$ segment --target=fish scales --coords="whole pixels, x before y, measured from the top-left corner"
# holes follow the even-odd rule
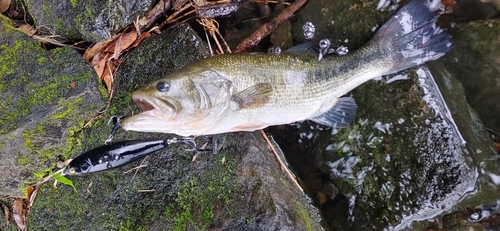
[[[374,77],[394,73],[439,58],[451,49],[451,37],[436,25],[436,11],[443,9],[443,5],[437,4],[438,0],[412,0],[379,29],[372,40],[362,47],[343,56],[327,56],[319,61],[316,54],[305,52],[285,52],[281,54],[245,53],[219,55],[200,60],[162,78],[134,92],[131,97],[145,112],[121,120],[122,129],[149,132],[174,133],[183,136],[214,134],[239,131],[252,131],[274,125],[285,124],[308,119],[329,126],[347,126],[354,118],[357,107],[352,97],[344,97],[348,92]]]

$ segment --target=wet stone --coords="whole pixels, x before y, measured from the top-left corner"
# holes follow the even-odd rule
[[[154,6],[155,1],[149,0],[143,0],[130,2],[121,0],[117,1],[77,0],[66,1],[48,0],[27,0],[26,3],[28,8],[28,12],[32,15],[36,26],[40,35],[55,36],[54,39],[71,40],[75,41],[81,39],[94,42],[105,40],[110,38],[110,36],[137,20],[137,16],[142,16]]]
[[[500,105],[494,100],[500,97],[499,89],[500,85],[500,20],[488,20],[459,24],[451,30],[454,40],[454,47],[443,60],[446,70],[455,78],[461,81],[466,93],[467,99],[471,106],[478,114],[487,127],[496,131],[500,131],[500,119],[498,116],[500,113]]]

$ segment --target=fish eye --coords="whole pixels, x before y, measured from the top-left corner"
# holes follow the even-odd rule
[[[156,86],[157,90],[161,92],[168,92],[170,88],[170,84],[166,82],[161,81],[157,83]]]

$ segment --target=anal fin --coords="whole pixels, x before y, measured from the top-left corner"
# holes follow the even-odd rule
[[[349,97],[343,97],[339,98],[337,103],[328,111],[321,115],[311,119],[313,121],[320,124],[332,127],[345,127],[352,123],[356,114],[357,109],[357,105],[352,97],[348,96]]]

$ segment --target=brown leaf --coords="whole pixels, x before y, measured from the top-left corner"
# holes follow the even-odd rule
[[[26,231],[26,213],[24,199],[16,199],[13,204],[12,209],[13,207],[13,213],[14,221],[15,219],[17,225],[21,231]]]
[[[28,203],[26,205],[27,213],[29,212],[33,204],[36,197],[38,191],[40,187],[39,185],[38,185],[34,187],[30,186],[27,190],[28,190]]]
[[[7,226],[10,226],[10,211],[8,207],[6,205],[2,204],[1,204],[3,208],[4,216],[5,217]]]
[[[113,85],[114,79],[113,72],[115,65],[115,63],[111,61],[107,61],[109,62],[106,62],[105,67],[103,71],[103,73],[100,77],[101,79],[105,84],[109,92],[110,91],[111,91]]]
[[[102,78],[106,65],[106,63],[109,57],[107,56],[100,57],[102,56],[100,55],[96,55],[93,60],[92,63],[93,66],[97,74],[101,80],[104,78]]]
[[[135,42],[138,36],[136,31],[134,30],[125,33],[121,33],[121,35],[116,39],[115,43],[108,47],[106,51],[114,54],[113,55],[113,56],[116,60],[120,56],[122,52]]]
[[[119,34],[115,35],[114,35],[109,39],[105,41],[99,42],[95,44],[90,48],[86,50],[83,56],[85,59],[90,61],[92,59],[98,54],[100,53],[104,53],[108,46],[117,38],[118,38]]]
[[[500,143],[494,142],[494,149],[498,152],[500,152]]]
[[[5,13],[3,12],[7,11],[11,4],[11,0],[0,0],[0,13]]]
[[[141,35],[141,37],[135,40],[135,42],[126,49],[126,51],[130,50],[130,49],[138,46],[142,41],[143,40],[148,37],[152,35],[151,34],[150,32],[143,32]]]
[[[32,36],[36,33],[36,29],[32,26],[28,24],[24,24],[20,26],[19,29],[29,36],[31,37]],[[0,0],[1,1],[3,0]]]

